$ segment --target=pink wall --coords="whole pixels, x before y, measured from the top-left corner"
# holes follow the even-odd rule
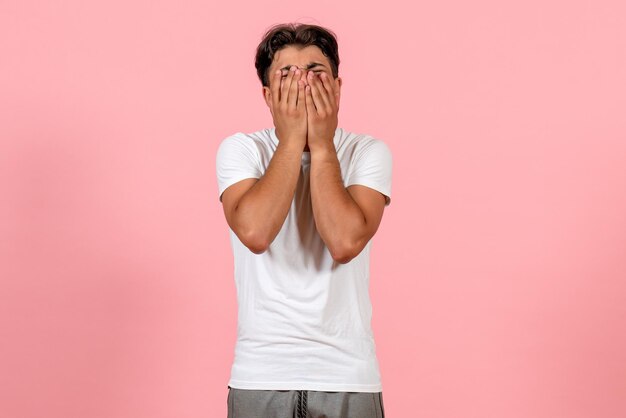
[[[271,127],[272,118],[263,100],[253,64],[254,51],[264,29],[285,20],[325,25],[339,36],[343,88],[339,124],[349,131],[369,133],[386,141],[394,154],[393,198],[373,243],[371,288],[374,328],[383,379],[385,408],[389,417],[467,418],[474,417],[626,417],[626,9],[621,1],[429,2],[388,1],[369,10],[362,2],[231,3],[158,1],[40,2],[13,0],[0,5],[0,416],[15,418],[225,418],[227,385],[236,333],[236,299],[227,226],[217,194],[214,161],[217,144],[228,134]]]

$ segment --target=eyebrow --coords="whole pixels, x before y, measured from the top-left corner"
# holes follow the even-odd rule
[[[318,66],[327,67],[323,64],[315,62],[310,62],[306,67],[307,71],[308,70],[314,67]],[[286,66],[285,66],[280,69],[281,71],[284,70],[289,70],[292,65],[294,65],[295,64],[291,64]]]

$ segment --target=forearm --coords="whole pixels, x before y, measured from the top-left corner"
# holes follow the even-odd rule
[[[285,142],[279,143],[264,174],[241,198],[236,209],[238,221],[244,228],[251,240],[258,243],[261,248],[265,248],[270,245],[282,227],[291,206],[301,169],[302,147]]]
[[[344,259],[349,256],[351,249],[358,245],[358,233],[363,230],[365,219],[364,215],[359,207],[352,198],[343,184],[340,167],[335,148],[332,144],[328,147],[312,150],[311,161],[310,184],[313,212],[316,226],[319,233],[335,260]]]

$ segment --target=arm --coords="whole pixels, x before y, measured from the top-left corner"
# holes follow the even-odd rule
[[[260,180],[247,179],[224,190],[224,209],[228,223],[240,240],[253,252],[257,254],[264,252],[275,238],[283,224],[291,206],[300,172],[302,154],[306,139],[307,125],[305,104],[300,98],[304,97],[304,82],[295,64],[286,75],[277,70],[270,83],[270,93],[266,98],[272,114],[279,142],[265,173],[260,176],[254,176]],[[242,163],[236,158],[230,160],[230,165],[237,167]],[[243,163],[248,165],[248,170],[254,164],[244,159]]]
[[[328,247],[333,259],[341,263],[346,263],[359,254],[375,233],[380,223],[385,204],[391,203],[380,190],[385,190],[389,195],[391,175],[391,156],[383,142],[364,142],[365,150],[356,158],[354,170],[349,180],[348,190],[344,187],[333,138],[338,124],[339,92],[339,78],[335,79],[322,72],[318,78],[309,73],[308,79],[310,84],[305,91],[308,124],[307,141],[311,150],[311,162],[310,183],[313,212],[317,229],[322,239]],[[377,190],[364,185],[376,185]],[[381,148],[382,153],[376,153],[376,148]]]
[[[274,239],[282,227],[291,205],[300,173],[302,149],[300,145],[284,141],[280,141],[264,174],[257,180],[245,183],[251,179],[244,180],[241,187],[228,187],[223,194],[223,205],[228,224],[242,242],[253,252],[257,254],[264,252]]]
[[[353,184],[346,189],[343,185],[339,163],[332,140],[328,146],[312,149],[311,161],[310,184],[313,210],[316,226],[321,237],[335,260],[341,263],[346,263],[358,255],[373,236],[379,227],[385,204],[384,194],[365,186]]]

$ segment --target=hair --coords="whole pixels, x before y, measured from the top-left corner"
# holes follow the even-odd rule
[[[294,46],[302,48],[312,45],[319,47],[322,52],[330,61],[333,78],[338,78],[338,69],[340,61],[338,53],[338,44],[336,39],[336,35],[333,31],[317,25],[298,23],[288,23],[271,26],[265,33],[262,40],[256,49],[255,64],[257,74],[263,86],[269,86],[269,81],[267,72],[273,61],[275,53],[286,46]]]

